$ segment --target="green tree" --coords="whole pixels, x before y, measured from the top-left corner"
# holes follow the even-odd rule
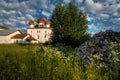
[[[66,9],[61,5],[60,4],[56,5],[54,12],[53,10],[52,20],[53,34],[53,38],[52,36],[53,43],[63,43],[67,45],[71,45],[73,47],[79,46],[83,41],[85,41],[88,36],[86,32],[86,31],[88,27],[87,22],[88,22],[87,19],[86,14],[82,11],[78,12],[77,8],[76,7],[73,3],[69,3],[67,8]]]
[[[59,41],[63,38],[61,38],[62,32],[61,33],[62,29],[61,31],[61,26],[63,26],[63,19],[64,13],[65,11],[64,12],[65,8],[64,10],[64,6],[61,5],[63,4],[57,4],[53,12],[52,19],[51,20],[53,29],[53,33],[52,40],[54,43],[61,42]]]
[[[79,42],[82,43],[86,40],[91,36],[87,33],[87,31],[86,31],[88,29],[88,20],[87,20],[87,16],[86,13],[84,12],[82,10],[79,12],[78,23],[77,24],[78,26],[77,27],[78,27],[78,33],[76,33],[78,37],[79,36]],[[80,35],[80,36],[79,35]]]

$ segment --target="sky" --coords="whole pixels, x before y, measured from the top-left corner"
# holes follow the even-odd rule
[[[87,13],[88,25],[89,27],[87,31],[92,34],[94,34],[98,32],[107,30],[120,31],[120,0],[0,0],[0,25],[11,29],[16,29],[25,30],[29,27],[28,23],[31,19],[35,21],[36,22],[38,18],[42,17],[46,19],[50,20],[54,9],[56,4],[60,3],[64,5],[65,6],[67,6],[69,2],[71,2],[75,4],[78,10],[78,11],[82,10]]]

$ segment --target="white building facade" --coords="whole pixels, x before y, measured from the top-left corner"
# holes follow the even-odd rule
[[[51,24],[50,21],[46,20],[42,19],[44,18],[39,18],[36,25],[35,25],[34,21],[30,20],[29,23],[29,28],[27,28],[27,32],[28,33],[24,34],[19,30],[11,30],[7,28],[0,26],[0,44],[4,44],[15,43],[45,43],[49,41],[50,41],[50,40],[52,33],[52,29],[50,25]]]
[[[46,20],[42,19],[44,18],[39,18],[36,25],[35,26],[34,21],[30,20],[29,23],[30,26],[29,27],[27,30],[27,34],[29,34],[37,40],[38,42],[43,43],[48,42],[50,39],[52,32],[52,28],[50,26],[50,21]]]
[[[4,43],[2,44],[9,43],[13,43],[13,40],[10,38],[17,34],[21,34],[21,32],[20,31],[8,30],[1,30],[0,33],[0,43]]]
[[[17,30],[12,30],[6,29],[4,30],[0,30],[0,44],[5,44],[18,43],[35,43],[36,42],[36,38],[35,40],[31,35],[27,34],[23,34],[21,31]]]

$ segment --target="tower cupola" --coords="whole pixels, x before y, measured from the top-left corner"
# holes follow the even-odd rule
[[[36,21],[38,22],[38,26],[41,27],[45,27],[45,20],[42,18],[40,18]]]
[[[30,20],[29,22],[30,28],[34,28],[34,24],[35,24],[33,20]]]
[[[46,20],[45,23],[46,23],[46,27],[50,27],[51,23],[49,20]]]
[[[42,18],[40,18],[36,21],[39,23],[45,23],[45,20]]]

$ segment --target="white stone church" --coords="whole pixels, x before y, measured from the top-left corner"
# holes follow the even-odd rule
[[[51,37],[52,29],[50,26],[50,21],[46,20],[42,19],[44,18],[40,18],[37,20],[37,24],[35,25],[34,21],[30,20],[29,23],[30,27],[28,28],[27,29],[27,34],[29,34],[36,39],[37,39],[37,41],[41,43],[45,43],[45,42],[49,41],[50,37]]]
[[[23,34],[20,30],[11,30],[7,28],[0,26],[0,44],[4,44],[15,43],[44,43],[50,40],[51,35],[52,33],[52,29],[50,25],[51,24],[50,21],[46,20],[42,19],[44,18],[40,18],[37,20],[37,24],[35,26],[35,22],[32,20],[29,21],[29,28],[27,28],[27,33]]]

